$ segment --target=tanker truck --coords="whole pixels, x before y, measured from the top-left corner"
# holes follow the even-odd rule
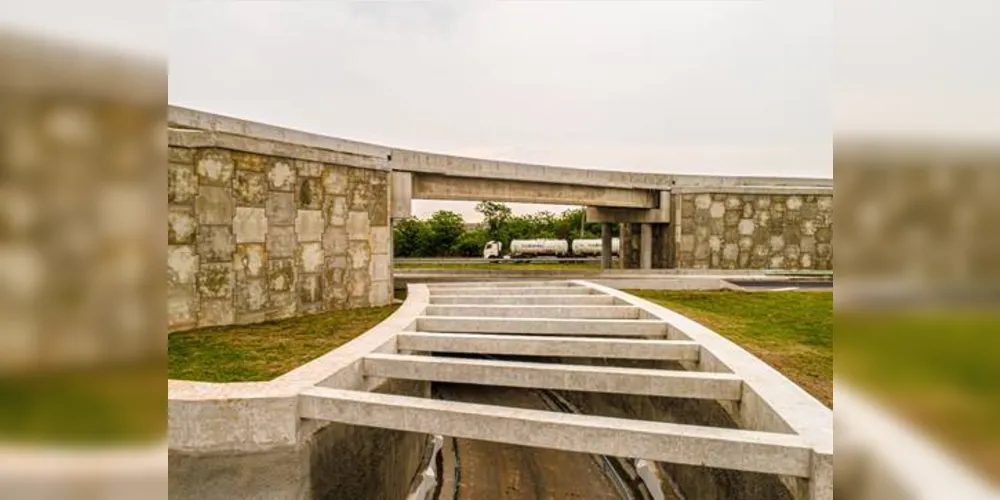
[[[506,258],[560,257],[575,256],[580,257],[597,256],[601,255],[601,239],[594,239],[574,240],[571,249],[566,240],[552,239],[532,239],[530,240],[512,240],[509,253]],[[498,259],[503,258],[503,244],[498,241],[490,241],[484,247],[483,258],[488,259]],[[617,256],[620,244],[618,238],[612,238],[612,254]]]
[[[601,239],[577,239],[572,242],[571,248],[573,256],[579,257],[600,256],[602,252],[602,243]],[[619,238],[612,238],[612,255],[618,255],[620,242]]]

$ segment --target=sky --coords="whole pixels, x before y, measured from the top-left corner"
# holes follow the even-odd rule
[[[831,177],[831,133],[908,134],[996,139],[1000,136],[1000,56],[1000,5],[994,0],[955,0],[943,8],[939,0],[836,0],[767,0],[458,2],[170,1],[167,17],[160,2],[101,0],[92,2],[0,0],[0,27],[5,25],[110,46],[169,60],[169,103],[326,135],[425,151],[586,168],[679,173]],[[475,220],[471,203],[422,201],[413,206],[419,216],[446,207]],[[514,205],[519,213],[540,207]]]
[[[170,19],[170,103],[324,134],[404,148],[469,156],[587,168],[659,172],[830,177],[832,11],[826,2],[663,2],[490,2],[440,3],[201,2],[172,4]],[[417,201],[413,209],[419,217],[441,208],[455,210],[474,220],[473,202]],[[536,210],[538,205],[514,206],[517,211]]]

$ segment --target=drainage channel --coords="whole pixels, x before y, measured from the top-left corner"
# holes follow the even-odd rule
[[[647,460],[594,455],[590,457],[611,483],[619,498],[631,500],[684,500],[675,483],[655,463]],[[425,460],[427,465],[415,483],[407,500],[458,500],[462,464],[459,451],[459,440],[435,434],[431,440]],[[583,413],[557,391],[538,389],[532,391],[549,410],[577,414]],[[499,359],[492,356],[473,356],[485,359]],[[448,460],[444,460],[444,453],[448,453]],[[448,461],[452,465],[444,470]]]

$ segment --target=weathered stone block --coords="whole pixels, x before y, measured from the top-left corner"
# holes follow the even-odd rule
[[[324,191],[329,195],[346,195],[348,191],[347,168],[339,166],[333,166],[327,165],[322,172],[322,183]]]
[[[270,192],[266,204],[266,215],[269,224],[276,225],[290,225],[295,223],[297,212],[293,193],[277,192]]]
[[[196,235],[196,224],[195,219],[189,208],[179,207],[170,207],[168,213],[168,244],[175,245],[189,245],[195,243]]]
[[[771,252],[779,252],[784,250],[785,244],[784,236],[780,235],[771,236],[770,241]]]
[[[372,282],[371,289],[369,295],[369,304],[372,306],[381,306],[389,304],[392,298],[392,294],[390,288],[390,284],[387,280],[380,282]]]
[[[189,204],[193,202],[198,193],[198,184],[196,174],[193,166],[171,163],[168,168],[168,202],[176,204]]]
[[[321,210],[298,210],[295,222],[295,231],[299,242],[318,242],[322,240],[323,233],[325,226]]]
[[[695,207],[702,210],[710,208],[712,202],[712,198],[711,194],[704,193],[695,195],[694,201]]]
[[[758,211],[767,211],[771,205],[771,201],[770,197],[766,196],[761,196],[756,199],[756,204]]]
[[[295,292],[288,292],[278,293],[270,292],[268,298],[268,304],[267,319],[282,319],[291,317],[295,315],[297,303]]]
[[[818,196],[817,199],[817,207],[820,211],[829,212],[833,211],[833,196]]]
[[[743,206],[743,213],[742,215],[744,219],[753,219],[755,212],[754,205],[751,203],[745,203]]]
[[[723,218],[717,219],[712,219],[709,225],[709,230],[710,234],[717,235],[722,235],[725,230],[725,224]]]
[[[348,217],[347,230],[349,240],[354,241],[361,240],[368,241],[370,228],[369,221],[369,214],[366,212],[350,211]]]
[[[738,196],[731,195],[726,198],[725,203],[726,209],[732,211],[742,211],[743,204],[743,200]]]
[[[296,185],[296,174],[291,164],[288,160],[280,159],[275,161],[269,166],[268,173],[268,179],[270,184],[271,190],[292,192]]]
[[[235,216],[233,220],[233,228],[237,243],[265,243],[268,225],[265,208],[237,207]]]
[[[710,236],[710,228],[703,226],[699,226],[695,228],[695,237],[696,241],[701,242],[707,241]],[[637,238],[633,238],[634,243]]]
[[[352,179],[349,185],[348,198],[349,210],[362,211],[367,212],[372,195],[370,186],[367,180],[358,180]]]
[[[321,244],[322,243],[316,242],[303,243],[299,246],[298,257],[299,268],[305,273],[317,273],[322,270],[324,261],[324,255]]]
[[[307,304],[320,301],[322,298],[322,285],[319,275],[313,274],[309,275],[300,275],[298,281],[298,296],[300,304]]]
[[[370,231],[370,242],[371,250],[374,254],[378,254],[382,253],[391,255],[392,251],[390,239],[391,231],[389,227],[373,227]]]
[[[780,269],[784,268],[784,255],[774,255],[770,257],[769,268],[774,269]]]
[[[352,269],[363,269],[367,270],[369,265],[369,260],[371,255],[369,251],[367,241],[350,241],[348,249],[348,254],[347,254],[349,266]]]
[[[722,257],[723,261],[734,261],[738,258],[739,252],[739,246],[735,243],[727,243],[723,246]]]
[[[739,234],[747,236],[754,234],[756,227],[755,222],[751,219],[741,219],[738,225],[738,230]]]
[[[696,244],[694,252],[694,257],[696,261],[704,261],[709,258],[710,254],[710,249],[708,244],[700,242]]]
[[[171,163],[175,163],[187,165],[193,165],[194,161],[194,155],[195,151],[193,149],[176,147],[172,146],[168,148],[168,161]]]
[[[802,235],[811,236],[815,234],[816,230],[816,223],[812,220],[803,220],[800,224],[800,232]]]
[[[832,230],[828,228],[819,228],[815,230],[815,235],[817,242],[826,243],[830,243],[832,240]]]
[[[267,295],[268,283],[263,279],[251,279],[253,280],[240,281],[237,288],[236,299],[236,307],[238,312],[251,312],[262,311],[265,307],[267,303]]]
[[[737,262],[737,268],[745,269],[750,267],[751,253],[747,252],[741,251],[738,257]]]
[[[167,292],[167,310],[168,330],[175,330],[186,327],[192,327],[197,324],[199,304],[199,300],[194,284],[178,286],[169,286]]]
[[[233,269],[230,264],[210,263],[203,263],[200,267],[198,273],[198,291],[202,298],[226,298],[232,296],[233,288]]]
[[[321,209],[323,205],[323,194],[319,179],[315,178],[300,178],[298,182],[298,187],[297,191],[298,197],[298,207],[306,209]]]
[[[693,234],[686,234],[681,236],[680,243],[680,252],[693,252],[695,245],[695,238]]]
[[[340,196],[329,196],[324,199],[324,208],[326,215],[327,225],[332,226],[342,226],[346,224],[347,220],[347,201],[346,197]]]
[[[269,225],[266,240],[266,247],[269,258],[277,258],[294,257],[297,244],[295,232],[293,226],[285,226]]]
[[[817,256],[823,258],[832,256],[832,245],[827,243],[820,243],[816,245],[816,252]]]
[[[724,215],[726,210],[724,202],[718,201],[712,201],[709,210],[711,218],[722,218]]]
[[[292,291],[294,286],[296,273],[294,260],[290,259],[270,259],[268,262],[268,275],[269,289],[273,292],[285,292]]]
[[[233,324],[234,319],[234,309],[232,299],[203,299],[200,304],[198,326],[202,327]]]
[[[379,254],[371,257],[371,279],[375,281],[389,280],[390,276],[390,259],[389,255]]]
[[[347,273],[348,275],[348,293],[350,298],[363,297],[367,298],[369,288],[370,280],[366,272],[351,271]]]
[[[232,256],[234,249],[233,239],[230,226],[201,226],[198,231],[197,242],[197,248],[202,264],[209,262],[224,262],[231,263]]]
[[[724,216],[723,220],[726,227],[737,227],[741,219],[742,212],[737,210],[732,211],[727,211]]]
[[[810,236],[803,236],[800,240],[800,247],[803,253],[816,253],[816,241],[814,237]]]
[[[749,253],[753,247],[754,243],[754,239],[750,236],[742,236],[737,243],[741,253]]]
[[[255,278],[260,278],[265,276],[267,267],[267,259],[265,249],[265,245],[260,243],[252,244],[237,244],[233,264],[236,273],[236,277],[240,280]]]
[[[270,161],[270,157],[258,154],[241,152],[234,152],[231,153],[237,171],[243,170],[261,173],[265,173],[267,169],[267,166]]]
[[[790,211],[795,210],[799,210],[803,203],[802,198],[798,196],[793,195],[788,197],[786,201],[786,206]]]
[[[813,263],[812,260],[812,255],[805,253],[800,256],[800,264],[801,268],[808,269],[812,268]]]
[[[238,205],[253,206],[264,206],[266,202],[268,193],[267,186],[267,182],[263,173],[240,170],[236,170],[233,187]]]
[[[208,184],[218,186],[229,187],[232,180],[234,169],[234,164],[230,152],[225,150],[208,149],[198,152],[196,163],[196,170],[199,178],[199,182],[203,185]]]
[[[708,225],[711,219],[711,215],[709,210],[696,210],[693,219],[696,227],[703,227]]]
[[[328,227],[323,234],[323,247],[325,252],[329,255],[345,255],[348,250],[348,235],[346,227]]]
[[[228,225],[232,224],[234,211],[233,204],[228,188],[213,186],[200,186],[195,205],[195,211],[199,225]]]
[[[299,177],[313,177],[317,178],[321,176],[323,171],[323,163],[303,160],[296,160],[296,165]]]
[[[195,283],[197,270],[199,266],[199,258],[192,246],[169,246],[167,250],[167,282],[171,285],[186,285]]]
[[[721,251],[722,245],[722,241],[721,237],[717,236],[710,236],[709,241],[709,247],[711,252],[715,253]]]

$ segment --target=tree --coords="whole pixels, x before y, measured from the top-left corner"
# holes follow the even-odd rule
[[[405,219],[395,223],[393,230],[394,255],[397,257],[423,257],[428,256],[434,234],[425,222],[415,218],[410,219]]]
[[[505,223],[512,217],[512,210],[506,205],[502,203],[483,201],[476,205],[476,211],[482,214],[486,225],[486,230],[490,239],[495,240],[502,240]]]
[[[464,220],[460,214],[449,211],[442,210],[436,212],[428,219],[427,224],[432,234],[429,249],[430,254],[436,256],[448,255],[453,253],[453,248],[455,244],[465,231],[464,226]]]
[[[482,257],[485,246],[490,239],[486,231],[482,229],[474,229],[476,230],[467,231],[462,234],[455,243],[453,247],[453,254],[464,257]]]

